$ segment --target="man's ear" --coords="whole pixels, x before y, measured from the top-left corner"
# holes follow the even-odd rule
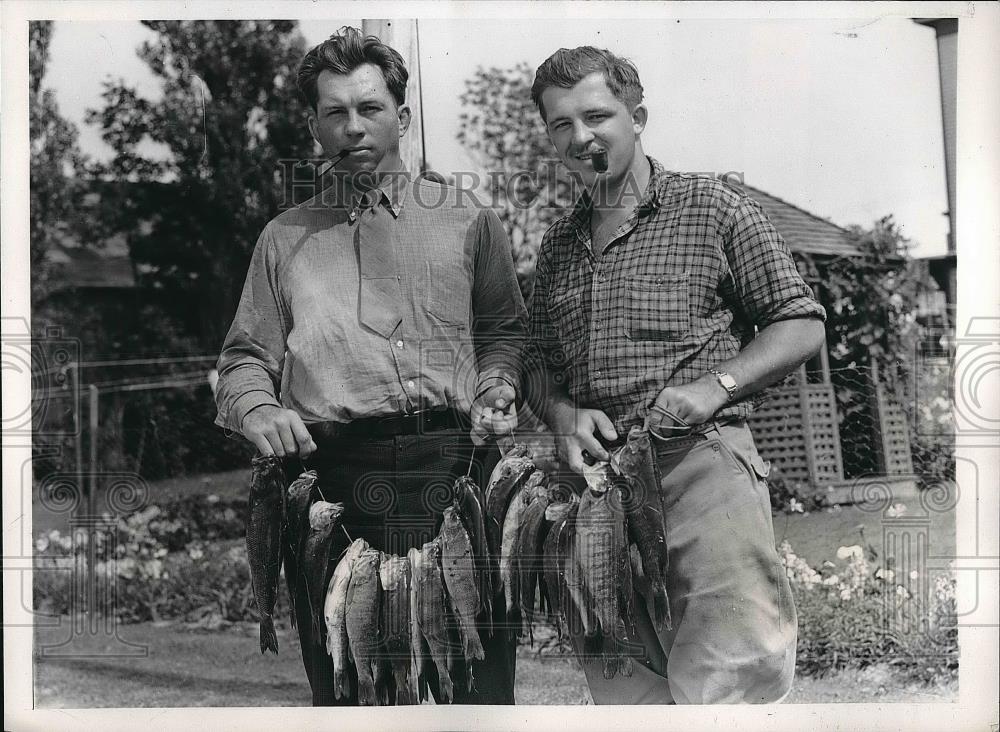
[[[407,131],[411,122],[412,116],[410,108],[405,104],[399,106],[397,112],[399,123],[399,137],[401,138]]]
[[[310,112],[307,119],[308,128],[312,137],[317,144],[321,144],[318,134],[318,120],[315,113]]]
[[[632,113],[632,118],[634,133],[638,135],[642,133],[646,125],[648,117],[648,111],[644,104],[639,103],[634,109]]]

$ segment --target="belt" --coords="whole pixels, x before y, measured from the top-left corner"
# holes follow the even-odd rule
[[[343,439],[369,439],[388,438],[403,435],[414,435],[449,429],[468,431],[471,426],[468,416],[459,410],[444,408],[426,410],[406,415],[391,415],[358,419],[347,423],[329,421],[309,424],[307,428],[317,443]]]

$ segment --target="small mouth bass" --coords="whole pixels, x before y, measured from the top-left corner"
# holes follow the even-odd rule
[[[476,570],[474,565],[470,540],[454,507],[449,507],[444,512],[443,522],[440,533],[442,570],[451,606],[457,619],[466,667],[470,672],[468,676],[469,690],[471,690],[471,663],[473,659],[482,660],[485,656],[476,624],[476,617],[479,606],[479,599],[476,580]]]
[[[521,612],[530,637],[533,642],[533,630],[532,625],[535,602],[535,590],[542,568],[543,547],[546,531],[545,512],[551,501],[547,493],[543,491],[536,495],[524,510],[521,529],[518,534],[515,552],[516,573],[519,581],[519,597]]]
[[[472,546],[476,584],[479,598],[478,614],[482,617],[488,634],[492,636],[492,598],[494,594],[493,579],[494,572],[493,559],[499,549],[494,547],[487,533],[482,505],[483,497],[481,489],[470,478],[460,477],[456,482],[454,488],[455,499],[454,503]]]
[[[626,621],[633,617],[631,602],[632,586],[626,530],[620,490],[613,482],[610,488],[600,493],[590,489],[584,491],[576,518],[576,531],[577,547],[585,587],[592,603],[598,624],[595,632],[585,639],[585,646],[591,654],[600,651],[603,660],[603,671],[605,679],[612,679],[617,672],[625,676],[632,676],[632,660],[621,653],[621,645],[627,641]]]
[[[327,576],[333,531],[345,508],[344,503],[333,503],[320,500],[312,504],[309,509],[309,530],[303,543],[301,563],[302,571],[305,577],[307,594],[309,598],[313,630],[313,636],[317,643],[322,644],[323,618],[323,606],[327,584]]]
[[[298,560],[301,554],[300,550],[308,529],[308,512],[314,487],[318,479],[318,474],[314,469],[302,473],[287,489],[285,543],[284,551],[285,561],[285,577],[288,590],[292,627],[296,625],[296,615],[295,600],[301,569],[298,565]]]
[[[528,504],[528,492],[522,488],[512,497],[504,519],[500,555],[500,578],[503,589],[506,609],[506,624],[511,633],[517,634],[521,626],[520,606],[519,604],[520,588],[517,572],[517,564],[515,556],[518,538],[523,525],[524,512]]]
[[[274,456],[259,456],[253,459],[249,489],[248,510],[246,522],[246,545],[253,592],[260,618],[260,644],[261,654],[268,650],[278,654],[278,643],[272,616],[277,598],[278,579],[282,560],[283,539],[284,485],[285,477],[281,458]]]
[[[347,594],[354,564],[357,558],[368,546],[366,541],[360,538],[353,541],[337,564],[329,584],[324,605],[324,618],[327,630],[326,647],[333,661],[334,671],[334,692],[337,699],[351,695],[349,676],[347,673],[349,641],[347,633],[346,622]]]
[[[491,525],[495,527],[502,527],[504,518],[510,499],[518,489],[524,485],[536,470],[534,462],[525,456],[518,458],[506,458],[502,460],[499,472],[494,471],[497,475],[496,480],[491,480],[485,492],[486,508],[486,514],[492,521]],[[500,536],[492,536],[493,545],[500,545]]]
[[[566,621],[562,605],[563,583],[559,549],[568,518],[573,504],[566,502],[550,504],[546,510],[546,518],[551,524],[543,543],[542,577],[543,593],[547,601],[550,612],[550,616],[561,636],[565,633]]]
[[[429,649],[421,631],[419,613],[418,588],[422,574],[422,553],[420,549],[410,548],[407,556],[410,569],[410,621],[411,643],[411,676],[412,694],[419,704],[428,698],[426,677],[424,673],[424,664],[428,662],[429,656]]]
[[[454,698],[454,686],[449,671],[448,659],[451,646],[448,629],[449,621],[449,613],[446,603],[444,582],[441,566],[441,539],[435,539],[424,544],[421,550],[420,574],[417,580],[417,600],[420,631],[427,643],[431,657],[438,671],[439,691],[442,700],[450,703]]]
[[[358,701],[360,705],[374,706],[377,700],[372,662],[376,662],[379,642],[378,627],[380,596],[379,569],[381,552],[370,548],[360,552],[354,563],[348,587],[346,606],[346,625],[350,648],[358,675]]]
[[[410,678],[412,659],[411,598],[411,575],[410,564],[406,557],[392,556],[382,560],[379,571],[382,590],[381,613],[385,652],[392,669],[396,690],[396,705],[418,703],[414,693],[415,687]]]
[[[659,497],[660,475],[648,432],[634,426],[629,434],[625,445],[614,454],[612,462],[617,465],[617,470],[628,482],[630,495],[625,498],[624,503],[629,538],[635,543],[641,557],[644,576],[653,610],[654,620],[658,628],[672,628],[669,600],[666,587],[669,558],[664,521]]]

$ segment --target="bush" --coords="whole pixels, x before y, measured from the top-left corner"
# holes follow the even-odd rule
[[[244,544],[245,500],[223,500],[210,496],[150,506],[119,521],[112,533],[95,533],[99,585],[114,589],[102,611],[113,612],[122,623],[169,619],[210,622],[257,620]],[[37,538],[38,564],[34,585],[34,604],[37,611],[55,614],[67,614],[83,608],[84,582],[74,579],[74,573],[84,566],[82,559],[87,553],[88,532],[77,530],[76,536],[66,536],[55,530]]]
[[[797,670],[805,675],[822,676],[833,671],[886,663],[908,676],[927,683],[957,675],[958,655],[954,579],[946,575],[936,576],[933,593],[924,601],[910,590],[919,577],[897,578],[891,568],[880,567],[872,571],[868,556],[860,546],[840,547],[837,560],[846,561],[846,566],[827,561],[819,572],[796,556],[786,541],[779,549],[792,587],[798,618]]]

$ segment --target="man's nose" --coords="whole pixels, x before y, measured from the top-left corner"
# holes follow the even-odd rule
[[[363,134],[364,131],[361,116],[356,111],[352,110],[348,112],[347,121],[345,127],[345,134],[352,136],[357,136]]]
[[[595,137],[589,127],[581,121],[574,122],[572,141],[575,148],[582,149],[586,148]]]

